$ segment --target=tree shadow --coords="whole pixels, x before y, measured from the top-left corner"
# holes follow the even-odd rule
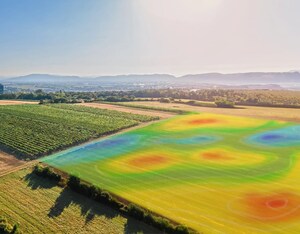
[[[43,188],[44,189],[49,189],[54,187],[57,186],[57,182],[49,180],[49,179],[42,178],[36,175],[33,172],[28,174],[23,178],[26,183],[27,181],[27,187],[29,187],[34,190]]]
[[[137,234],[141,233],[146,234],[162,234],[164,233],[154,228],[139,221],[129,217],[128,216],[126,226],[125,224],[124,234]]]
[[[92,200],[84,196],[74,192],[68,188],[66,188],[62,190],[62,191],[51,208],[50,209],[48,215],[48,217],[53,218],[60,216],[66,208],[67,208],[72,204],[79,206],[81,211],[81,215],[85,218],[85,222],[86,224],[93,220],[96,216],[104,216],[111,219],[120,215],[120,213],[104,205],[100,204],[95,205],[95,201]]]

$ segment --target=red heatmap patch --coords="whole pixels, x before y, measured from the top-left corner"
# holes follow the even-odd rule
[[[285,221],[296,218],[300,218],[300,197],[292,193],[286,193],[282,192],[271,195],[251,194],[246,196],[246,200],[245,200],[248,212],[250,212],[249,215],[254,218],[266,221]]]

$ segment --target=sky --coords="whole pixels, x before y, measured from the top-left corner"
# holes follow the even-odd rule
[[[32,73],[42,73],[89,76],[100,75],[133,74],[166,73],[177,75],[212,72],[221,72],[225,73],[257,71],[281,71],[300,70],[300,0],[295,0],[0,0],[0,76],[8,76],[21,75]]]

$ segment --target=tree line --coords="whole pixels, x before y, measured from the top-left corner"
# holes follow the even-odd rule
[[[192,90],[182,89],[151,89],[147,90],[119,91],[82,92],[63,92],[63,91],[51,93],[47,93],[40,90],[33,92],[5,93],[0,95],[0,99],[11,99],[34,100],[40,100],[41,102],[58,103],[65,103],[88,102],[98,101],[119,102],[137,101],[141,99],[150,100],[160,98],[186,99],[202,101],[217,102],[221,100],[239,105],[267,106],[300,107],[300,91],[280,90],[233,90],[211,89]]]

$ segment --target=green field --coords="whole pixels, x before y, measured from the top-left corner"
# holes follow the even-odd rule
[[[104,135],[116,132],[122,129],[137,125],[142,122],[158,119],[157,117],[147,116],[108,110],[85,107],[74,105],[56,104],[58,105],[30,105],[0,106],[0,149],[10,152],[24,159],[33,159],[39,156],[48,154],[55,151]]]
[[[42,178],[30,173],[29,168],[6,176],[0,179],[0,189],[1,193],[0,200],[0,216],[5,216],[10,223],[18,223],[23,233],[79,233],[95,233],[100,234],[113,233],[159,233],[159,231],[137,221],[122,216],[117,212],[110,208],[86,198],[70,190],[57,187],[54,183],[47,179]]]

